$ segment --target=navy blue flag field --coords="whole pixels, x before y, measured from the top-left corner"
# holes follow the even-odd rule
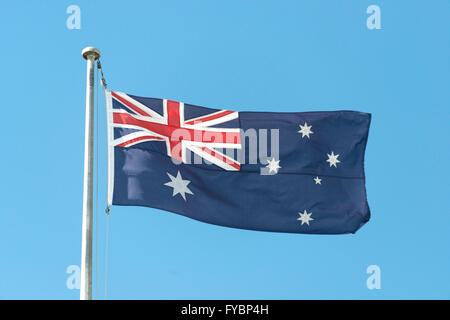
[[[109,170],[108,202],[114,205],[154,207],[208,223],[235,228],[265,231],[297,233],[330,234],[354,233],[370,219],[370,213],[366,197],[364,166],[364,157],[371,117],[368,113],[349,111],[279,113],[275,112],[240,112],[206,108],[170,100],[139,97],[107,90],[108,118]]]

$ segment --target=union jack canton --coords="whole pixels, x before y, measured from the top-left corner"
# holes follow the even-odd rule
[[[231,157],[226,155],[215,148],[224,148],[241,149],[240,128],[227,128],[219,126],[238,119],[238,112],[225,110],[216,111],[212,109],[204,110],[203,115],[196,116],[200,110],[195,110],[195,106],[186,105],[183,103],[165,99],[161,100],[162,104],[162,115],[131,96],[118,92],[111,92],[112,97],[118,104],[119,108],[113,109],[113,127],[132,129],[134,130],[114,139],[113,145],[119,147],[129,147],[149,141],[164,141],[167,151],[167,155],[184,163],[188,163],[186,155],[188,149],[202,158],[226,170],[240,170],[240,163]]]

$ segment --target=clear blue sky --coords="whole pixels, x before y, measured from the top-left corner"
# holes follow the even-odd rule
[[[210,225],[159,210],[135,207],[112,207],[109,250],[108,297],[131,299],[317,299],[337,299],[450,298],[449,115],[450,4],[447,0],[425,1],[191,1],[4,1],[0,3],[2,112],[4,137],[1,157],[0,298],[50,299],[78,299],[79,291],[66,288],[66,267],[80,264],[85,101],[85,63],[80,54],[84,46],[95,45],[101,50],[105,74],[110,88],[142,96],[169,98],[204,106],[229,108],[240,111],[304,111],[350,109],[373,113],[366,155],[367,192],[373,219],[354,235],[320,236],[243,231]],[[105,217],[103,212],[105,191],[104,156],[102,152],[100,182],[101,200],[98,229],[99,297],[104,295]],[[368,290],[366,268],[373,263],[381,267],[381,290]],[[68,30],[66,9],[71,3],[81,7],[81,30]],[[371,3],[381,7],[381,30],[368,30],[366,9]],[[102,151],[104,139],[102,116],[100,142]]]

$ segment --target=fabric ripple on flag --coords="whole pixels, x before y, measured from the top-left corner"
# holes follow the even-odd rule
[[[244,229],[279,232],[329,234],[353,233],[369,220],[370,212],[366,197],[364,166],[364,157],[371,117],[368,113],[351,111],[303,112],[288,113],[266,112],[240,112],[206,108],[170,100],[138,97],[118,92],[107,91],[108,111],[109,168],[108,201],[114,205],[146,206],[169,211],[211,224]]]

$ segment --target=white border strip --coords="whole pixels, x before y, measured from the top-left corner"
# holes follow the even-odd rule
[[[218,114],[229,110],[221,110],[214,113],[208,114],[208,115],[195,118],[187,120],[186,122],[190,122],[194,121],[194,124],[188,124],[194,126],[203,127],[210,126],[223,123],[229,121],[233,120],[238,118],[238,112],[234,111],[228,115],[224,116],[214,119],[201,122],[195,123],[195,121],[200,121],[204,118],[217,115]]]
[[[206,152],[201,149],[200,147],[192,145],[188,145],[187,148],[189,148],[192,152],[196,153],[203,158],[216,165],[226,170],[231,171],[237,171],[239,170],[232,166],[230,164],[220,160]],[[236,160],[230,158],[222,153],[214,149],[210,150],[213,151],[217,154],[225,158],[234,163],[239,164],[239,162],[235,161]]]
[[[111,92],[107,89],[105,89],[105,96],[107,108],[106,117],[107,115],[107,129],[108,143],[107,141],[108,149],[108,188],[107,186],[108,191],[107,200],[108,206],[112,205],[113,194],[114,188],[114,145],[113,143],[114,135],[112,102],[112,97]]]

